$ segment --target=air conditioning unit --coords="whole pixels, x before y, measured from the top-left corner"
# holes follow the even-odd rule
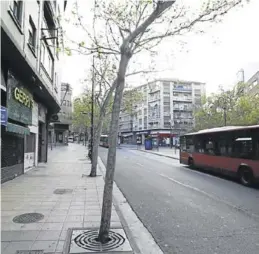
[[[57,114],[53,114],[50,119],[50,122],[59,122],[59,116]]]

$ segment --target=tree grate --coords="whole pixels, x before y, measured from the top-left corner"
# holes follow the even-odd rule
[[[26,214],[22,214],[17,216],[13,218],[13,222],[16,223],[24,224],[33,223],[37,222],[43,219],[44,217],[44,215],[39,213],[24,213]]]
[[[73,192],[73,189],[55,189],[53,193],[56,194],[62,195],[63,194],[68,194]]]
[[[111,231],[109,233],[109,239],[110,239],[107,243],[103,244],[101,244],[98,240],[97,242],[98,234],[98,230],[88,230],[77,236],[74,240],[75,244],[80,247],[84,249],[96,252],[107,251],[109,251],[117,248],[124,244],[125,240],[123,236],[118,233]]]

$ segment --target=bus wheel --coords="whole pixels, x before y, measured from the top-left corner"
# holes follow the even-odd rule
[[[193,158],[190,157],[188,160],[188,164],[191,169],[194,169],[195,167],[194,161]]]
[[[240,167],[239,170],[239,178],[241,182],[244,186],[251,186],[253,184],[254,180],[253,174],[252,170],[248,167]]]

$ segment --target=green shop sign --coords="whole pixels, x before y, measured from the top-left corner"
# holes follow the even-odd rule
[[[8,74],[7,87],[7,100],[8,114],[8,118],[22,123],[27,125],[31,125],[32,123],[32,115],[33,101],[33,97],[30,92],[26,89],[20,81],[15,77],[13,73],[9,72]]]

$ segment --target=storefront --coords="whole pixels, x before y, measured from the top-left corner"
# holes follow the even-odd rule
[[[4,182],[24,173],[24,167],[25,137],[30,135],[30,130],[27,126],[32,124],[32,110],[34,106],[33,98],[31,94],[24,86],[20,80],[16,77],[14,73],[8,71],[7,80],[7,86],[6,103],[7,107],[8,119],[6,126],[2,125],[1,128],[2,133],[1,134],[1,182]]]
[[[32,109],[32,124],[29,126],[30,134],[25,136],[25,142],[24,161],[24,172],[26,172],[33,168],[33,167],[37,166],[38,162],[38,153],[36,152],[38,149],[38,105],[34,100],[33,105],[34,105]]]
[[[121,133],[120,139],[121,137],[121,143],[124,144],[132,144],[133,142],[133,134],[132,132],[129,132],[125,133]]]
[[[173,145],[173,141],[175,138],[176,134],[171,133],[170,130],[160,130],[156,131],[151,131],[150,135],[151,134],[153,141],[154,139],[153,143],[156,143],[157,146],[157,140],[159,144],[159,146],[166,147],[170,147],[172,143]]]

